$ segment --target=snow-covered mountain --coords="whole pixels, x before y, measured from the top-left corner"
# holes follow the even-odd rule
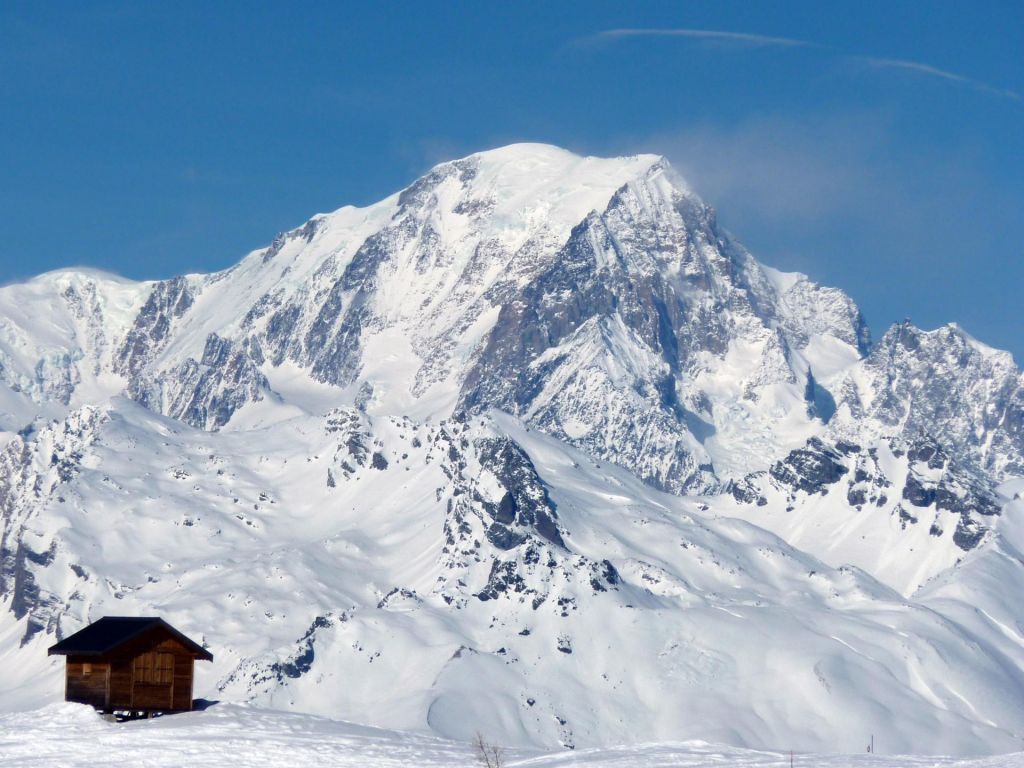
[[[18,662],[19,678],[6,681],[5,703],[42,703],[60,693],[59,670],[42,651],[58,637],[103,614],[158,612],[216,649],[208,694],[462,738],[482,728],[506,743],[579,746],[643,739],[702,738],[755,747],[858,750],[872,731],[902,751],[985,753],[1017,748],[1024,728],[1024,611],[1012,597],[1023,586],[1024,409],[1020,372],[1008,354],[987,348],[953,325],[930,333],[902,323],[872,346],[856,304],[842,292],[762,265],[716,224],[714,214],[660,157],[584,158],[544,145],[513,145],[438,166],[402,192],[369,207],[319,215],[223,272],[140,284],[93,272],[64,270],[0,290],[0,600],[0,657]]]
[[[763,268],[716,226],[713,214],[657,156],[610,160],[582,158],[551,147],[519,144],[439,166],[403,192],[365,209],[346,208],[315,218],[224,272],[133,286],[96,276],[60,273],[7,289],[2,306],[9,318],[0,360],[5,384],[36,402],[94,402],[97,393],[126,394],[153,410],[208,430],[246,421],[245,407],[271,400],[303,408],[305,397],[288,395],[296,377],[327,385],[374,413],[402,413],[417,417],[500,408],[601,458],[616,461],[658,487],[674,491],[715,488],[721,476],[758,467],[813,433],[804,396],[810,369],[819,380],[850,364],[867,346],[867,333],[855,305],[841,292]],[[34,321],[43,313],[60,318],[42,335]]]

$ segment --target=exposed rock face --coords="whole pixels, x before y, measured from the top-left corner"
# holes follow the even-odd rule
[[[806,448],[794,450],[784,459],[774,464],[769,471],[769,476],[781,486],[806,493],[828,493],[828,486],[838,482],[848,470],[842,462],[842,455],[839,450],[826,446],[818,438],[811,438]]]
[[[906,322],[891,328],[872,350],[861,366],[839,387],[837,429],[851,435],[869,430],[877,434],[930,435],[951,451],[999,478],[1024,472],[1024,430],[1024,393],[1020,371],[1008,353],[984,347],[953,324],[927,333]],[[859,387],[852,384],[853,375],[866,382]]]
[[[505,491],[497,503],[478,497],[486,512],[494,521],[487,531],[488,540],[501,549],[509,549],[523,542],[532,531],[553,545],[566,548],[558,528],[556,508],[529,458],[521,448],[507,438],[488,438],[479,440],[476,445],[481,468],[487,470]]]
[[[212,429],[226,425],[237,410],[247,404],[258,402],[271,393],[269,384],[259,368],[264,361],[262,352],[257,341],[250,338],[238,344],[211,333],[207,339],[203,354],[199,362],[190,359],[169,375],[161,376],[162,389],[173,392],[172,400],[165,406],[166,414],[198,427]]]
[[[136,375],[150,365],[154,357],[167,345],[175,323],[193,306],[194,294],[185,277],[177,277],[154,285],[126,337],[117,357],[115,367],[118,372],[129,377]]]

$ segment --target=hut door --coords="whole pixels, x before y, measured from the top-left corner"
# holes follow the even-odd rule
[[[174,658],[173,654],[153,651],[136,656],[133,661],[133,678],[132,707],[137,709],[164,710],[172,709]]]

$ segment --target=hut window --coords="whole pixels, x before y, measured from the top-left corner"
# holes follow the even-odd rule
[[[155,652],[150,652],[137,656],[133,661],[134,682],[156,684],[171,684],[173,676],[173,655],[169,653]]]
[[[92,663],[83,663],[83,675],[90,675],[92,671]]]

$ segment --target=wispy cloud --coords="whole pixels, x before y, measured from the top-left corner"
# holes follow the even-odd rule
[[[921,62],[896,58],[877,57],[846,52],[835,47],[799,39],[730,31],[687,28],[618,28],[602,31],[582,39],[583,42],[597,42],[646,37],[667,37],[736,43],[748,46],[771,47],[804,48],[821,51],[875,68],[904,70],[961,85],[994,95],[1020,101],[1020,94],[1012,90],[1003,88]]]
[[[930,65],[910,60],[874,57],[857,55],[848,55],[847,58],[864,63],[871,67],[882,68],[900,69],[915,72],[971,87],[981,91],[1016,100],[1020,100],[1020,95],[1013,90],[1001,88],[961,75],[934,67]]]
[[[732,220],[753,221],[758,228],[805,228],[819,220],[847,216],[876,197],[878,188],[891,188],[893,181],[886,175],[889,165],[879,158],[888,155],[892,119],[887,112],[843,112],[839,114],[759,115],[726,124],[703,122],[679,130],[652,136],[614,150],[618,152],[648,151],[665,154],[692,187]]]
[[[795,39],[737,32],[682,28],[664,29],[622,28],[602,31],[585,39],[590,41],[613,40],[634,37],[677,37],[742,43],[757,46],[804,47],[821,47],[813,43]]]

